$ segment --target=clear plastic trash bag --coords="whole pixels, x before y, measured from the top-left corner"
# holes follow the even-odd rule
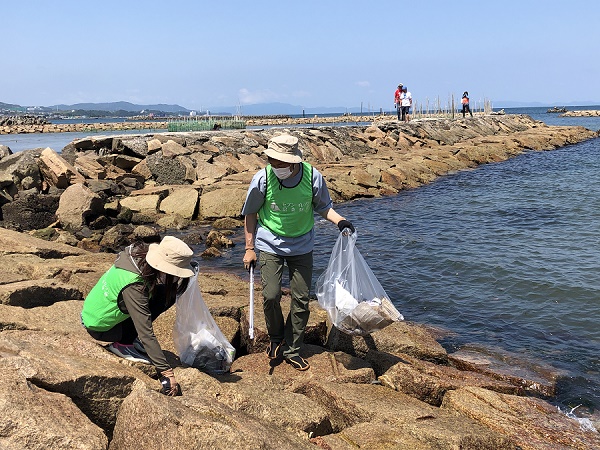
[[[345,231],[340,233],[332,251],[327,268],[317,281],[316,286],[316,293],[319,304],[326,310],[330,319],[334,326],[346,334],[364,336],[379,330],[396,321],[404,320],[402,316],[392,303],[381,285],[356,247],[357,232],[350,234]]]
[[[187,288],[183,294],[176,299],[176,316],[173,331],[174,344],[182,363],[199,369],[208,373],[219,374],[228,372],[235,357],[235,349],[224,336],[214,320],[202,298],[198,283],[198,268],[197,263],[194,268],[195,275],[190,278]]]

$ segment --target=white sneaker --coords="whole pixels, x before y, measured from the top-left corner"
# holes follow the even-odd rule
[[[109,351],[124,359],[135,362],[138,362],[146,364],[151,364],[151,362],[147,355],[141,353],[135,349],[134,345],[127,345],[116,342],[111,344],[106,347]]]

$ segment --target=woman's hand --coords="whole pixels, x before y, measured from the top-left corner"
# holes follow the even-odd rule
[[[172,368],[165,371],[161,372],[160,380],[162,387],[160,392],[165,395],[170,396],[181,396],[182,394],[181,388],[177,382],[176,382],[173,369]]]

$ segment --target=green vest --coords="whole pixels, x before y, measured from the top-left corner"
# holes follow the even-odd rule
[[[306,234],[314,227],[312,176],[312,167],[308,163],[302,162],[303,175],[299,184],[293,187],[284,187],[272,170],[271,164],[266,167],[266,185],[265,200],[258,214],[260,225],[268,229],[275,235],[287,237],[297,237]]]
[[[140,275],[117,267],[113,265],[107,272],[105,272],[89,293],[85,299],[81,316],[85,327],[93,331],[97,331],[102,332],[108,330],[131,316],[122,312],[119,308],[117,300],[120,293],[126,286],[136,283],[144,283]]]

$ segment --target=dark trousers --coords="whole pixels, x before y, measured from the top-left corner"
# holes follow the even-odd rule
[[[271,341],[278,342],[285,340],[286,344],[283,353],[285,357],[297,356],[303,342],[305,330],[309,317],[309,293],[311,284],[313,267],[313,252],[303,255],[284,257],[269,253],[261,252],[259,260],[263,291],[263,307],[267,329]],[[280,304],[281,298],[281,292],[282,276],[284,264],[288,266],[290,283],[291,299],[290,311],[285,322]]]
[[[102,332],[86,329],[90,335],[92,337],[97,340],[110,343],[117,342],[128,345],[132,344],[138,334],[133,321],[130,317],[125,320],[117,324],[112,328],[106,331]],[[163,285],[157,285],[153,298],[153,301],[149,301],[149,304],[152,322],[161,314],[167,310],[168,308],[164,301],[166,293]]]
[[[473,116],[473,115],[470,109],[469,104],[463,104],[462,107],[462,114],[464,119],[466,112],[468,112],[472,118]]]

